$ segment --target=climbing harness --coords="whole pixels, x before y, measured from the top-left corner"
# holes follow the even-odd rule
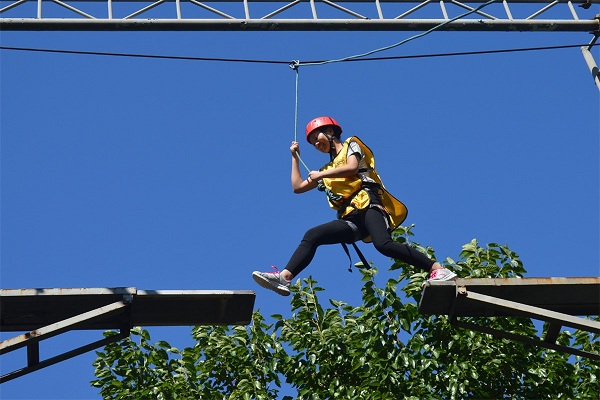
[[[338,167],[346,164],[349,145],[352,141],[359,145],[363,153],[363,157],[367,167],[358,171],[367,175],[368,181],[363,181],[360,176],[341,178],[323,178],[323,185],[332,192],[343,197],[341,201],[332,201],[328,198],[330,207],[336,210],[339,219],[349,216],[358,211],[377,205],[371,201],[374,194],[381,200],[380,206],[389,217],[389,227],[392,231],[405,220],[408,212],[405,205],[388,192],[375,168],[375,161],[373,151],[357,137],[353,136],[345,140],[341,150],[333,161],[324,166],[321,170],[326,170]],[[369,238],[362,240],[368,242]]]

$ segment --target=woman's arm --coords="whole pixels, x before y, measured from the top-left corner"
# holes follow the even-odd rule
[[[309,173],[309,177],[311,180],[318,181],[324,178],[338,178],[349,177],[353,176],[357,174],[359,169],[359,158],[355,153],[350,156],[347,160],[346,164],[338,167],[322,171],[312,171]]]
[[[294,193],[303,193],[313,189],[317,187],[317,181],[310,178],[310,175],[306,180],[302,178],[300,170],[299,159],[299,144],[296,142],[292,142],[292,145],[290,146],[290,150],[292,154],[291,179],[291,183]]]

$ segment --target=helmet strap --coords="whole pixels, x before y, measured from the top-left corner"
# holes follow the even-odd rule
[[[337,154],[334,143],[334,140],[332,135],[327,135],[329,141],[330,147],[329,153],[330,157],[330,162],[332,162]]]

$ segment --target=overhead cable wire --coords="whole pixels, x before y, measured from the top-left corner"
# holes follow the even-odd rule
[[[447,53],[424,54],[420,55],[391,56],[385,57],[372,57],[368,58],[347,60],[348,62],[359,61],[383,61],[399,59],[406,59],[429,58],[441,57],[462,56],[496,54],[502,53],[525,52],[531,51],[554,50],[573,48],[578,48],[582,46],[589,46],[589,44],[579,45],[581,44],[575,44],[571,45],[563,45],[547,46],[523,48],[509,49],[484,50],[478,51],[453,52]]]
[[[159,55],[128,53],[101,52],[70,50],[52,49],[0,46],[0,50],[31,52],[40,52],[66,54],[118,57],[142,58],[176,60],[194,61],[245,63],[280,64],[290,65],[290,61],[274,60],[244,59],[216,58],[185,56]],[[552,50],[556,50],[572,48],[579,48],[583,46],[593,47],[600,44],[593,44],[586,43],[582,44],[562,45],[521,48],[472,51],[408,55],[346,59],[342,62],[386,61],[407,59],[430,58],[479,55],[522,52]],[[308,61],[305,63],[322,63],[326,60],[316,60],[314,61]]]
[[[165,55],[140,54],[128,53],[103,52],[72,50],[50,49],[32,48],[0,46],[0,50],[10,50],[21,51],[40,52],[66,54],[104,56],[117,57],[128,57],[139,58],[162,59],[196,61],[238,62],[247,63],[285,64],[289,64],[289,61],[256,60],[248,59],[215,58],[183,56]]]

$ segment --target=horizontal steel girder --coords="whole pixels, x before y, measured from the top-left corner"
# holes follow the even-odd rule
[[[475,0],[464,2],[453,0],[434,1],[430,0],[283,0],[224,0],[220,1],[176,0],[93,0],[89,1],[29,0],[0,0],[0,30],[9,31],[101,31],[105,30],[134,31],[423,31],[435,28],[446,31],[481,31],[598,32],[600,28],[599,17],[593,13],[600,0],[511,0],[497,1],[491,4],[484,0]]]
[[[152,20],[46,19],[37,20],[33,19],[0,19],[0,30],[7,31],[424,31],[429,30],[446,21],[443,20],[166,20],[156,19]],[[494,31],[517,32],[594,32],[600,29],[599,19],[581,21],[563,20],[504,21],[468,20],[461,20],[449,23],[439,29],[441,31]]]

